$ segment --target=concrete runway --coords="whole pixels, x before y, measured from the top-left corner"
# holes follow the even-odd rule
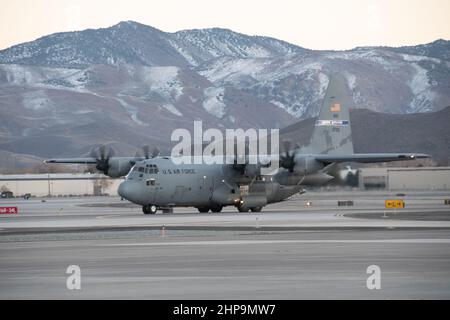
[[[198,214],[191,208],[176,209],[174,214],[143,215],[140,208],[114,198],[58,198],[42,200],[0,200],[0,206],[15,205],[19,207],[19,215],[0,215],[0,299],[7,299],[111,299],[357,299],[450,299],[450,207],[442,200],[450,198],[448,193],[406,193],[406,209],[390,210],[384,209],[384,199],[398,198],[395,194],[356,192],[338,192],[320,193],[312,192],[279,204],[267,206],[261,213],[239,213],[233,207],[219,214]],[[68,265],[78,265],[81,269],[81,290],[67,290],[66,284]],[[366,285],[367,269],[371,265],[378,265],[381,270],[381,289],[369,290]],[[354,207],[337,207],[337,200],[354,200]],[[311,207],[305,206],[306,201],[311,201]]]

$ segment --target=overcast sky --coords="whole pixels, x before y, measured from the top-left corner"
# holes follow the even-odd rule
[[[450,40],[450,0],[225,0],[217,1],[209,0],[30,0],[0,0],[0,49],[56,32],[80,30],[91,28],[108,27],[124,20],[133,20],[170,32],[186,29],[218,27],[231,29],[245,34],[270,36],[312,49],[349,49],[357,46],[376,45],[401,46],[427,43],[440,38]]]

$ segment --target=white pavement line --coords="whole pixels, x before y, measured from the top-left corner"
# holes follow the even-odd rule
[[[115,215],[99,215],[101,216],[96,216],[95,219],[104,219],[112,217],[115,217]]]
[[[232,245],[255,244],[287,244],[291,243],[308,244],[335,243],[337,244],[342,243],[355,243],[368,244],[375,243],[373,244],[381,243],[404,244],[450,244],[450,239],[437,239],[390,239],[368,240],[342,240],[338,239],[332,240],[236,240],[214,241],[197,241],[175,242],[131,243],[109,244],[102,244],[96,246],[104,247],[127,246],[193,246],[200,245],[198,246],[207,245]]]

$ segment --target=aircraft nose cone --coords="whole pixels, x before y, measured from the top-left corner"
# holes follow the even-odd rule
[[[123,181],[119,186],[118,190],[118,194],[123,198],[135,203],[139,203],[141,199],[141,189],[139,183],[132,181]]]
[[[118,188],[118,191],[117,191],[120,197],[121,196],[123,198],[127,199],[127,194],[128,194],[127,190],[126,181],[125,181],[121,183]]]

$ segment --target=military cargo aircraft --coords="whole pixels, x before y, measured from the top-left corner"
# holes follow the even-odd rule
[[[346,162],[369,163],[419,159],[431,157],[425,154],[411,153],[354,153],[353,148],[349,112],[349,108],[353,107],[353,101],[345,78],[335,74],[330,80],[319,115],[316,121],[313,134],[309,145],[303,148],[291,147],[290,142],[283,141],[284,151],[277,155],[278,169],[269,174],[262,174],[263,164],[180,164],[171,157],[160,156],[157,149],[149,156],[148,148],[145,157],[116,157],[102,149],[90,158],[74,159],[50,159],[46,163],[89,163],[96,164],[97,169],[112,177],[117,177],[127,174],[125,181],[120,184],[118,191],[120,196],[136,204],[141,205],[145,214],[155,214],[158,210],[169,211],[176,207],[196,207],[199,212],[220,212],[224,206],[235,206],[239,212],[260,212],[265,205],[282,201],[298,193],[302,193],[305,186],[321,186],[334,179],[337,165]]]

